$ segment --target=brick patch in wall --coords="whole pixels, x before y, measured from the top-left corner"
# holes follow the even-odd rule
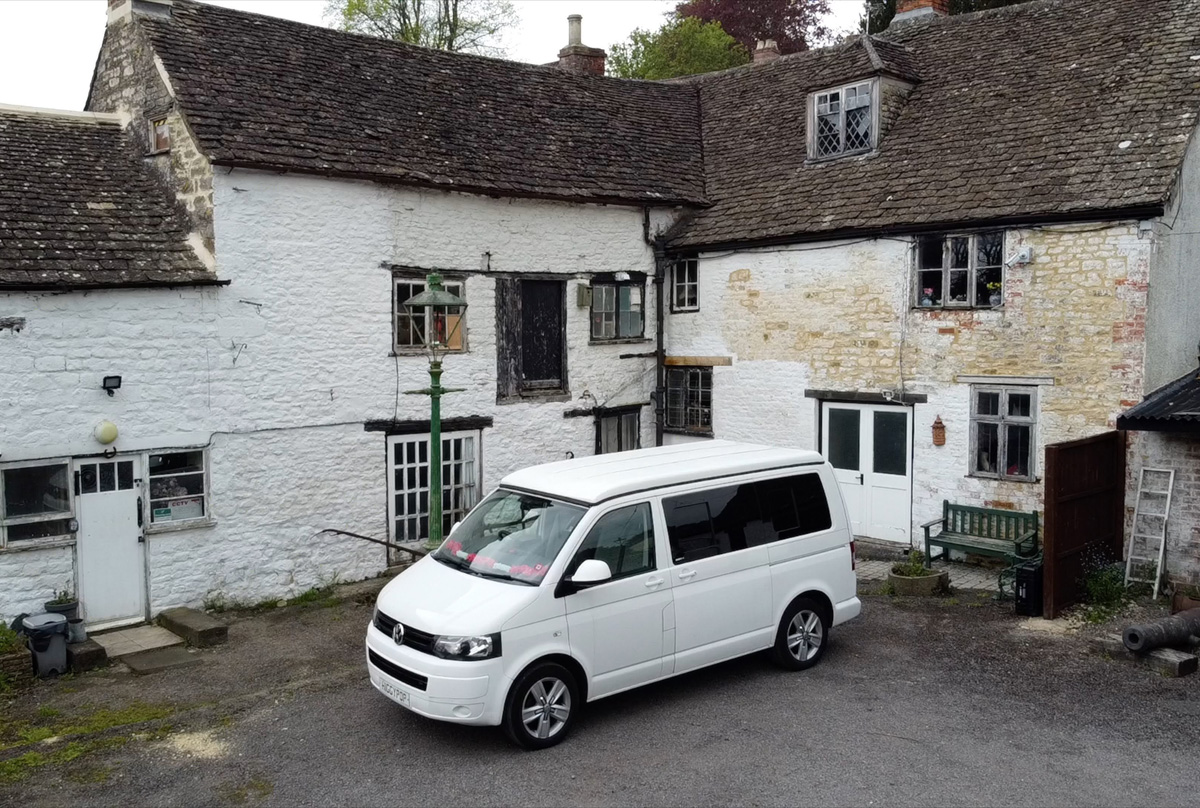
[[[33,673],[30,653],[27,649],[16,652],[0,655],[0,684],[16,688],[27,686],[32,683],[35,677]]]

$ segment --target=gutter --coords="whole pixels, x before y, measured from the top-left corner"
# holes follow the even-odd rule
[[[664,248],[669,255],[682,255],[691,253],[749,249],[814,242],[895,237],[945,232],[950,230],[967,229],[973,230],[1073,223],[1094,223],[1130,220],[1152,219],[1163,215],[1166,206],[1159,204],[1120,208],[955,221],[916,225],[899,225],[869,228],[848,228],[833,230],[795,233],[788,235],[714,242],[675,243]]]
[[[656,386],[654,398],[655,426],[655,446],[662,446],[665,422],[665,314],[665,275],[667,263],[664,243],[660,237],[653,242],[655,265],[654,281],[656,292],[656,345],[655,349],[656,365]]]
[[[224,279],[204,279],[202,280],[166,282],[136,281],[95,284],[78,284],[27,283],[9,284],[0,283],[0,293],[22,291],[26,292],[39,291],[51,292],[88,291],[101,291],[117,289],[132,289],[149,288],[168,289],[182,287],[230,286],[231,280]]]

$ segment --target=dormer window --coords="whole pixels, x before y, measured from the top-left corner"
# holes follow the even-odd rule
[[[150,122],[150,149],[151,153],[156,153],[169,151],[171,146],[170,137],[170,132],[167,120],[163,119],[155,119]]]
[[[868,81],[849,85],[816,93],[811,97],[809,123],[809,155],[811,159],[825,159],[870,151],[875,145],[875,135],[877,128],[875,112],[878,106],[875,99],[875,82]]]

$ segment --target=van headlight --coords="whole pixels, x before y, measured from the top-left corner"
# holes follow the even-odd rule
[[[456,659],[473,660],[494,658],[501,655],[500,633],[488,634],[490,635],[472,636],[434,636],[433,651],[436,656],[448,659]]]

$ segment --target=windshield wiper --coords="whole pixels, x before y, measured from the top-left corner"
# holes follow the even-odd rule
[[[510,577],[512,576],[501,573],[489,572],[485,570],[473,569],[466,566],[460,568],[463,572],[485,578],[527,585],[535,585],[531,583]]]

